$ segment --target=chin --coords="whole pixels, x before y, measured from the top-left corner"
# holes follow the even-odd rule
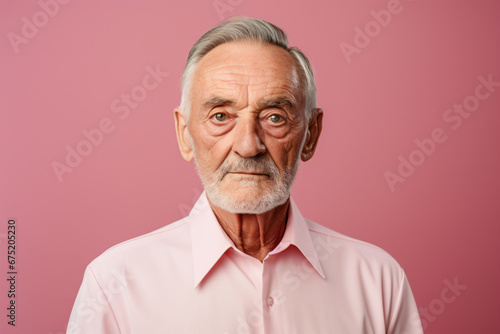
[[[268,189],[264,191],[243,185],[232,191],[221,191],[221,189],[205,189],[208,197],[212,204],[222,209],[231,213],[248,214],[261,214],[269,211],[285,203],[289,197],[289,192],[286,192]]]

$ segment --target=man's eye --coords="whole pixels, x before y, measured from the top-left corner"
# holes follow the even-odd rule
[[[269,120],[273,123],[278,123],[282,121],[283,121],[283,117],[280,115],[276,114],[269,116]]]
[[[220,122],[223,121],[227,119],[227,115],[223,113],[217,113],[212,117],[216,118],[214,119]]]

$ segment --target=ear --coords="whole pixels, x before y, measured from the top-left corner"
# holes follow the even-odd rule
[[[189,134],[187,126],[186,117],[185,119],[184,111],[178,108],[174,108],[174,112],[175,126],[178,143],[181,154],[184,159],[189,162],[193,159],[193,153]]]
[[[301,157],[302,161],[307,161],[313,157],[321,132],[322,128],[323,111],[319,108],[315,108],[313,111],[309,121],[308,126],[305,143],[301,153]]]

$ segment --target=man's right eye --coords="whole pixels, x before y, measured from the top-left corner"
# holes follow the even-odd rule
[[[224,113],[217,113],[212,116],[216,121],[217,121],[221,122],[227,119],[227,115]]]

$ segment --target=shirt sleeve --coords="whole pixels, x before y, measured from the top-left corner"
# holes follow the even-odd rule
[[[92,269],[89,264],[85,271],[84,277],[71,313],[66,334],[116,334],[121,333],[113,310],[109,302],[108,295],[101,287]]]
[[[402,278],[400,282],[399,292],[394,301],[394,306],[391,311],[387,333],[390,334],[423,334],[423,331],[419,314],[409,283],[403,271],[402,273]]]

